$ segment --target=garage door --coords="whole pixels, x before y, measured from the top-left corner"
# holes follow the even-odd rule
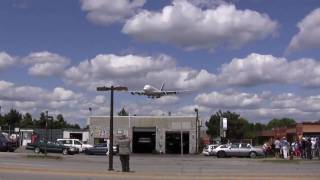
[[[155,150],[155,144],[156,128],[154,127],[134,127],[133,130],[133,134],[132,149],[134,153],[153,153]]]

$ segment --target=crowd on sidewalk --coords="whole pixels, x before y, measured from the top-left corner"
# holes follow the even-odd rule
[[[301,140],[297,140],[292,142],[290,142],[284,137],[282,138],[276,138],[276,139],[269,142],[265,142],[263,146],[263,148],[267,156],[274,156],[275,158],[292,159],[293,159],[293,157],[304,159],[310,159],[316,158],[320,159],[320,142],[319,137],[315,138],[301,138]]]

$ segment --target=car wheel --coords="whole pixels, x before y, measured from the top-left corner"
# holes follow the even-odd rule
[[[250,158],[256,158],[257,154],[254,152],[250,152],[249,155]]]
[[[219,151],[217,155],[218,158],[224,158],[226,156],[225,152],[221,151]]]
[[[68,150],[67,149],[63,149],[62,153],[63,155],[67,155],[68,154]]]
[[[34,150],[35,153],[39,154],[40,152],[40,148],[38,147],[37,146]]]

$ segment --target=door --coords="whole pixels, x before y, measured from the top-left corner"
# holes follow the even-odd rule
[[[80,153],[81,152],[84,150],[82,146],[82,143],[80,141],[76,140],[72,141],[74,142],[74,145],[73,146],[79,149]]]
[[[250,149],[250,145],[248,146],[247,144],[243,143],[240,144],[239,152],[239,156],[245,157],[248,156],[251,148]]]
[[[232,144],[229,148],[227,155],[230,156],[239,156],[239,144]]]
[[[134,153],[153,153],[155,150],[155,143],[156,137],[155,139],[156,133],[156,128],[154,127],[134,127],[133,130],[133,136],[132,145],[132,149]]]

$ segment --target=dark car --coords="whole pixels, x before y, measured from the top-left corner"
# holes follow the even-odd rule
[[[101,143],[103,144],[97,144],[93,146],[95,147],[88,148],[85,150],[85,154],[92,155],[107,155],[109,154],[108,149],[108,145],[105,143]],[[117,154],[117,148],[115,145],[113,148],[113,153],[116,154]]]
[[[0,133],[0,150],[1,152],[5,152],[9,151],[10,152],[14,152],[15,148],[15,146],[13,144],[7,137]]]
[[[108,155],[108,149],[107,144],[96,144],[98,145],[94,145],[94,147],[88,148],[85,150],[85,154],[92,155]]]
[[[48,152],[53,153],[61,153],[65,155],[68,154],[73,155],[80,152],[79,151],[77,148],[73,147],[69,147],[65,146],[61,143],[57,142],[52,142],[48,141],[46,146],[44,141],[38,141],[37,143],[33,145],[34,147],[34,152],[37,153],[44,153],[46,148],[47,153]]]

